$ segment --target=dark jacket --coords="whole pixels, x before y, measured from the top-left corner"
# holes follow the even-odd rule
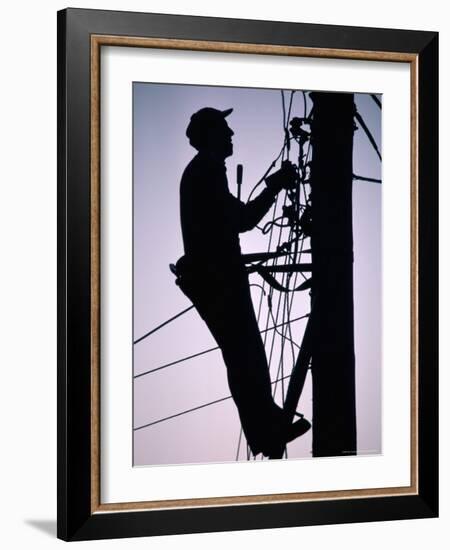
[[[229,192],[225,163],[205,153],[198,153],[185,168],[180,185],[180,213],[186,263],[192,270],[218,276],[224,272],[228,275],[244,270],[239,240],[239,233],[253,229],[269,210],[276,196],[272,191],[266,188],[253,200],[247,203],[242,202]]]

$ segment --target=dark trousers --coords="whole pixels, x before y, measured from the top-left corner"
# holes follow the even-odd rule
[[[207,277],[203,274],[197,276],[181,277],[178,281],[179,286],[190,299],[207,325],[221,350],[227,370],[227,375],[230,391],[239,413],[240,419],[245,436],[253,454],[258,454],[271,439],[279,428],[282,409],[276,405],[272,397],[270,375],[264,346],[262,341],[251,298],[247,275],[244,270],[238,269],[227,273],[221,272],[219,277]]]

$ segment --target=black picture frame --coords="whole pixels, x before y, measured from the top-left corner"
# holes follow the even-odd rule
[[[64,540],[80,540],[267,528],[436,517],[438,513],[438,151],[438,33],[432,32],[263,21],[77,9],[58,11],[58,475],[58,509],[57,536]],[[102,42],[92,42],[94,37],[117,37],[126,45],[127,38],[193,41],[198,49],[210,42],[245,45],[267,45],[274,48],[298,47],[332,57],[387,59],[391,56],[410,60],[414,67],[416,97],[415,128],[416,146],[412,151],[412,166],[417,168],[417,248],[413,255],[417,257],[417,316],[412,319],[412,328],[417,331],[418,358],[417,385],[417,484],[415,494],[372,495],[368,497],[322,498],[305,501],[235,503],[133,510],[124,505],[121,510],[102,510],[93,490],[98,484],[98,464],[93,464],[93,403],[98,381],[92,375],[92,362],[98,353],[97,344],[93,339],[93,265],[97,262],[92,244],[93,221],[92,182],[96,175],[92,168],[92,53]]]

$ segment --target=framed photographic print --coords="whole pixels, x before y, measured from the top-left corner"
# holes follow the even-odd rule
[[[332,26],[78,9],[58,12],[58,279],[59,283],[58,416],[58,537],[75,540],[430,517],[438,514],[437,291],[437,117],[438,37],[434,32]]]

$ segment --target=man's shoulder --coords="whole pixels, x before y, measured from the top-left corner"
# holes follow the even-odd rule
[[[226,172],[225,162],[219,159],[212,155],[205,152],[199,152],[194,156],[188,164],[187,168],[195,170],[204,170],[204,169],[217,171],[220,172]]]
[[[207,155],[198,154],[192,158],[185,168],[182,177],[182,182],[184,182],[206,178],[210,179],[216,176],[226,174],[225,165],[221,166],[221,164]]]

